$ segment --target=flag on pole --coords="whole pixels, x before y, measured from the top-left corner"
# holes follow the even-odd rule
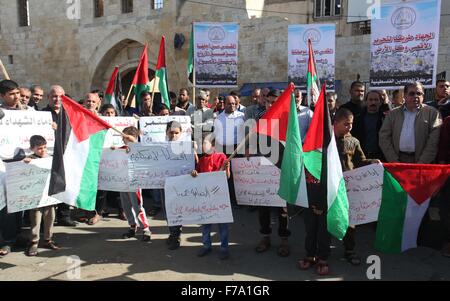
[[[327,211],[327,227],[329,232],[338,239],[343,239],[349,225],[349,208],[347,194],[341,165],[334,135],[331,124],[330,116],[327,104],[325,100],[326,88],[324,84],[317,102],[313,117],[303,145],[305,167],[313,177],[320,181],[321,189],[322,194],[318,200],[314,200],[318,209]]]
[[[161,39],[160,47],[156,69],[155,78],[158,78],[159,81],[158,84],[159,91],[161,95],[161,99],[163,104],[165,104],[170,110],[170,104],[169,93],[166,69],[165,48],[165,38],[163,35]]]
[[[280,179],[280,186],[277,194],[283,199],[289,203],[305,207],[308,207],[308,201],[304,167],[303,158],[302,143],[300,133],[295,97],[293,93],[291,93],[289,116],[286,137],[286,143],[283,155]]]
[[[317,99],[319,96],[319,88],[318,88],[320,85],[318,76],[316,70],[316,65],[314,57],[314,52],[312,47],[312,43],[310,39],[308,39],[308,43],[309,55],[308,62],[307,85],[307,97],[308,107],[310,107],[312,103],[316,103]]]
[[[258,121],[253,130],[259,134],[271,137],[273,139],[286,142],[284,149],[279,152],[282,157],[278,162],[281,162],[281,167],[280,188],[278,192],[281,198],[290,203],[302,206],[307,203],[306,183],[304,173],[300,134],[294,94],[295,85],[291,83],[275,102]],[[278,145],[282,148],[284,147],[280,142]]]
[[[383,164],[384,170],[384,177],[382,193],[382,200],[378,218],[375,245],[376,249],[380,251],[392,253],[399,253],[411,248],[417,247],[417,238],[420,225],[425,214],[429,206],[431,196],[442,187],[450,174],[450,165],[414,164],[388,163],[390,164]]]
[[[144,92],[150,92],[151,88],[150,86],[150,82],[148,74],[148,65],[147,48],[147,44],[146,44],[142,53],[139,64],[132,82],[132,86],[134,87],[135,101],[134,105],[132,102],[131,107],[135,108],[139,111],[141,107],[141,94]]]
[[[123,111],[122,103],[121,99],[122,95],[122,90],[121,79],[120,75],[119,68],[120,67],[116,66],[113,72],[106,91],[105,92],[105,97],[106,101],[105,103],[113,105],[116,110],[118,111],[119,115],[122,115]]]
[[[53,180],[49,189],[49,196],[56,192],[54,197],[63,202],[76,207],[86,210],[91,211],[95,210],[98,181],[99,166],[105,137],[107,130],[112,127],[97,116],[66,96],[62,96],[62,104],[69,120],[71,126],[71,130],[67,145],[63,155],[59,154],[58,157],[53,159],[52,173],[52,177],[57,177],[58,181]],[[58,172],[53,173],[54,168],[58,168]]]
[[[191,28],[191,33],[190,40],[188,57],[187,70],[187,75],[190,81],[191,82],[195,85],[194,81],[193,83],[194,62],[194,37],[193,24]]]

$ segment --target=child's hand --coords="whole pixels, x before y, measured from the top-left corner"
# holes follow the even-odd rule
[[[193,177],[197,177],[198,176],[198,172],[195,170],[194,169],[191,173],[192,178]]]
[[[53,130],[57,130],[57,123],[54,122],[53,121],[51,125]]]
[[[224,170],[228,169],[229,167],[230,169],[230,161],[226,161],[224,164]]]
[[[30,163],[32,159],[30,158],[26,158],[22,160],[24,161],[22,162],[29,164]]]
[[[125,148],[127,154],[131,151],[129,147],[130,146],[126,146],[126,150]]]
[[[372,164],[381,164],[382,162],[378,159],[373,159],[371,160]]]
[[[198,150],[198,145],[196,141],[193,141],[193,148],[196,153]]]

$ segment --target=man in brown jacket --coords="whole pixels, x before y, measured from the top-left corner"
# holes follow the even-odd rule
[[[422,84],[415,82],[406,85],[404,89],[405,97],[405,101],[404,105],[393,110],[388,114],[384,121],[379,133],[379,145],[385,157],[388,162],[416,163],[429,164],[434,162],[437,154],[439,141],[440,129],[442,122],[439,112],[434,108],[423,104],[424,94],[424,90]]]

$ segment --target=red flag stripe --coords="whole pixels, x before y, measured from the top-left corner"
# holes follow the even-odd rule
[[[104,121],[94,114],[71,99],[63,95],[62,98],[62,104],[66,112],[69,119],[72,130],[78,141],[81,142],[87,139],[92,135],[102,130],[111,128],[111,125]]]
[[[109,83],[107,88],[105,92],[105,95],[112,95],[114,93],[115,83],[116,77],[119,71],[119,67],[117,66],[116,65],[113,72]]]
[[[147,85],[149,81],[148,72],[148,67],[147,48],[147,44],[146,44],[142,53],[139,64],[132,82],[132,85]]]
[[[291,83],[287,88],[280,96],[277,100],[269,109],[258,121],[257,125],[255,128],[256,132],[265,135],[270,136],[281,141],[286,141],[286,135],[288,124],[288,120],[290,107],[291,95],[296,87]],[[275,131],[279,129],[278,133]]]
[[[315,108],[315,114],[314,114],[308,131],[306,135],[305,140],[303,147],[303,152],[308,152],[319,149],[321,150],[323,146],[324,132],[324,106],[328,106],[325,101],[326,87],[324,83]]]
[[[166,67],[165,52],[165,36],[162,36],[160,46],[159,52],[158,59],[156,67],[156,70],[158,70]]]

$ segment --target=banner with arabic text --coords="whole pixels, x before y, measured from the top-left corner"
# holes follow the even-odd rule
[[[195,87],[224,88],[237,87],[238,65],[238,47],[239,25],[236,23],[194,23],[194,50],[195,72]]]
[[[427,88],[435,87],[438,54],[441,0],[424,0],[422,1],[411,1],[392,4],[382,4],[381,9],[381,18],[372,20],[370,87],[374,89],[397,89],[410,82],[416,81],[420,82]]]

